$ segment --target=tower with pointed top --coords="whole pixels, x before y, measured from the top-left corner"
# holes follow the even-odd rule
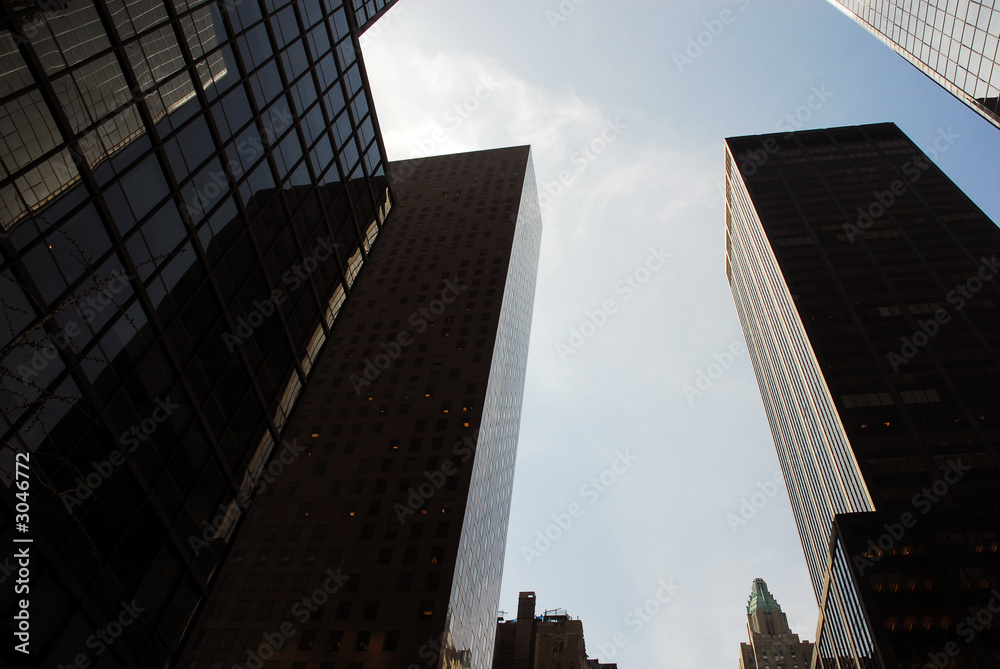
[[[799,636],[790,630],[786,615],[761,578],[756,578],[753,583],[747,609],[749,643],[741,643],[740,669],[805,669],[810,666],[813,644],[808,641],[800,641]]]

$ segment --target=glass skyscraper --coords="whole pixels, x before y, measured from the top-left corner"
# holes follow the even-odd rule
[[[727,204],[726,269],[774,439],[820,612],[816,645],[817,667],[920,667],[943,656],[957,667],[992,667],[1000,654],[1000,635],[974,621],[979,613],[1000,606],[1000,464],[996,445],[1000,439],[1000,231],[893,123],[728,139],[726,143]]]
[[[994,125],[1000,127],[1000,65],[998,61],[998,41],[1000,37],[1000,8],[994,7],[994,0],[913,0],[904,3],[891,0],[830,0],[833,4],[939,84],[972,108]]]
[[[26,666],[163,667],[175,662],[194,615],[217,581],[220,565],[270,462],[295,445],[282,440],[286,423],[393,207],[380,135],[359,52],[359,34],[393,3],[325,0],[71,0],[49,3],[11,1],[0,32],[0,316],[2,443],[0,447],[0,527],[5,547],[30,537],[30,595],[14,595],[18,564],[7,550],[0,557],[0,608],[9,622],[28,600],[32,632]],[[15,457],[28,460],[30,523],[14,525],[18,506]],[[9,650],[16,642],[5,625],[4,642]]]

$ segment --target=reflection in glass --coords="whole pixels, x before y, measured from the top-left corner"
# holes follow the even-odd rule
[[[77,163],[84,163],[93,168],[147,131],[138,105],[142,103],[154,124],[194,98],[197,90],[184,65],[183,52],[161,0],[125,0],[108,4],[119,37],[125,42],[125,55],[131,72],[123,72],[96,6],[89,0],[72,0],[59,11],[47,11],[43,22],[24,25],[24,37],[52,78],[52,87],[73,136],[64,136],[39,90],[24,90],[30,85],[26,65],[12,33],[0,31],[0,94],[7,96],[26,91],[0,107],[0,124],[17,130],[3,133],[0,145],[0,223],[6,230],[30,211],[36,210],[80,180]],[[180,19],[186,45],[195,59],[198,84],[203,90],[225,77],[228,71],[222,50],[216,50],[222,28],[217,28],[218,15],[214,5],[198,7]],[[136,90],[130,88],[128,80],[138,81]]]

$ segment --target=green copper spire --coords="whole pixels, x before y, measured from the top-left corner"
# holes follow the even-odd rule
[[[768,590],[767,586],[764,580],[760,578],[756,578],[753,583],[752,589],[747,609],[748,616],[758,611],[767,613],[774,611],[781,612],[780,606]]]

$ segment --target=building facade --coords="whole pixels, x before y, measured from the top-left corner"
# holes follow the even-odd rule
[[[741,643],[740,669],[809,669],[813,648],[811,642],[803,641],[789,629],[786,615],[768,589],[764,580],[759,578],[754,580],[747,610],[749,643]]]
[[[726,140],[727,198],[727,272],[778,454],[820,612],[816,649],[818,667],[918,667],[943,656],[955,667],[991,667],[1000,644],[995,628],[973,629],[967,619],[1000,602],[993,591],[1000,582],[998,417],[997,382],[1000,372],[1000,282],[996,281],[999,229],[892,123]]]
[[[588,669],[593,666],[608,667],[593,660],[588,662],[582,621],[570,618],[563,609],[548,611],[536,617],[535,610],[536,598],[534,592],[520,592],[519,596],[517,618],[512,620],[499,620],[496,626],[496,642],[492,665],[493,669]]]
[[[596,659],[588,659],[588,669],[617,669],[618,667],[617,663],[603,663]]]
[[[489,667],[492,658],[541,230],[540,210],[528,146],[407,161],[390,165],[396,199],[391,218],[340,316],[330,344],[322,351],[285,438],[298,445],[269,474],[222,570],[219,585],[197,623],[180,665],[187,669],[264,665],[278,669],[325,668]]]
[[[1000,66],[998,62],[998,41],[1000,37],[1000,10],[991,2],[948,2],[944,0],[918,0],[902,3],[885,0],[829,0],[836,6],[897,53],[993,124],[1000,128]]]
[[[33,666],[167,666],[175,662],[193,616],[214,586],[224,557],[270,460],[295,445],[284,441],[285,425],[392,207],[383,148],[359,48],[359,33],[392,2],[245,0],[226,2],[139,0],[43,2],[9,1],[0,30],[0,244],[2,440],[0,447],[0,527],[6,545],[29,536],[31,638],[23,661]],[[9,621],[24,608],[12,588],[3,587],[0,608]],[[0,579],[9,583],[17,572],[8,552],[0,563]],[[14,525],[18,503],[30,504],[28,528]],[[29,502],[14,495],[26,480]],[[5,625],[5,643],[17,643]]]

